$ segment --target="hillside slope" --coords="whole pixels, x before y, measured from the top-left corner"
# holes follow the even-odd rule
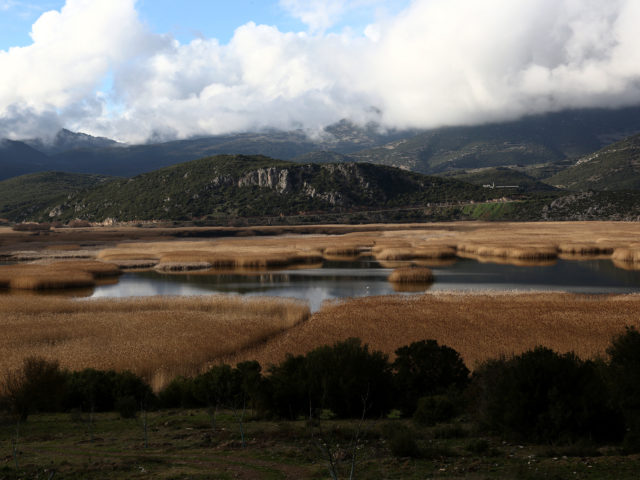
[[[592,109],[560,112],[551,114],[526,117],[516,121],[465,127],[448,127],[422,132],[412,137],[398,140],[376,148],[361,151],[353,155],[359,160],[405,168],[428,174],[437,174],[453,170],[516,165],[553,164],[588,154],[626,136],[640,131],[640,107],[617,110]]]
[[[0,140],[0,180],[6,179],[25,174],[46,170],[49,159],[46,155],[35,149],[23,142],[8,140]]]
[[[539,180],[515,168],[501,167],[490,167],[481,169],[465,170],[452,172],[445,174],[445,178],[453,178],[476,185],[491,185],[497,188],[506,186],[516,188],[508,188],[509,191],[528,192],[554,190],[554,187]]]
[[[547,179],[547,183],[563,188],[574,190],[640,190],[640,134],[632,136],[608,146],[594,153],[581,158],[572,166]]]
[[[228,216],[270,216],[299,214],[303,212],[339,212],[362,209],[403,207],[436,202],[487,198],[493,192],[460,181],[426,176],[393,168],[368,164],[298,164],[259,156],[222,155],[175,165],[129,179],[119,179],[76,194],[42,212],[41,217],[53,216],[62,221],[78,218],[96,221],[112,218],[122,221],[159,219],[172,220],[191,220],[205,217]]]
[[[8,179],[0,182],[0,217],[5,218],[18,222],[29,219],[54,203],[64,201],[68,196],[85,189],[113,180],[113,178],[99,175],[72,174],[59,172],[46,172],[25,175]]]

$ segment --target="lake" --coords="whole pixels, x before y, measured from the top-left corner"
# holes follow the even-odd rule
[[[362,259],[357,261],[326,261],[316,268],[276,270],[265,272],[236,274],[232,273],[214,274],[209,273],[165,274],[152,271],[124,273],[115,284],[97,286],[89,297],[94,298],[163,295],[196,295],[223,293],[292,297],[308,301],[313,312],[318,310],[324,300],[374,295],[407,294],[412,292],[396,292],[387,279],[392,270],[371,259]],[[474,291],[486,290],[509,291],[560,291],[591,294],[624,293],[640,292],[640,271],[618,269],[609,259],[599,259],[575,261],[561,260],[549,264],[526,266],[479,262],[471,259],[458,259],[451,264],[432,267],[435,278],[434,283],[421,289],[431,291]]]

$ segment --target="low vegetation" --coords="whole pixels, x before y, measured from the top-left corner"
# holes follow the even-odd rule
[[[4,333],[0,341],[0,349],[3,353],[0,363],[0,372],[6,372],[17,367],[24,356],[39,356],[49,360],[58,360],[63,368],[74,370],[89,368],[128,370],[142,376],[157,389],[176,375],[197,373],[209,363],[256,345],[308,318],[309,310],[306,304],[288,299],[244,298],[231,296],[146,298],[80,301],[55,297],[27,297],[15,295],[1,295],[0,300],[0,327]]]
[[[606,359],[596,362],[538,347],[514,356],[487,360],[471,375],[456,350],[431,340],[415,342],[395,350],[395,362],[355,338],[314,349],[303,356],[289,356],[265,372],[256,361],[216,366],[192,378],[177,377],[155,396],[146,382],[131,373],[87,369],[75,372],[63,371],[57,362],[31,357],[4,378],[0,404],[8,416],[0,428],[12,437],[13,452],[6,456],[4,471],[8,475],[34,477],[42,473],[70,477],[100,470],[102,478],[126,478],[136,474],[196,476],[226,471],[244,478],[265,477],[341,477],[357,474],[358,478],[423,477],[456,478],[481,475],[485,478],[534,478],[545,477],[634,478],[637,468],[639,406],[637,401],[640,334],[631,327],[610,342]],[[77,458],[88,455],[94,460],[84,463]],[[44,412],[71,412],[70,417]],[[119,419],[105,413],[117,411]]]
[[[418,296],[392,296],[359,298],[327,303],[307,321],[292,328],[272,340],[230,357],[227,361],[234,362],[254,359],[265,365],[281,362],[287,352],[297,355],[303,354],[319,346],[356,336],[374,348],[390,355],[399,347],[421,339],[432,338],[455,349],[471,368],[490,358],[521,353],[538,345],[544,346],[561,353],[574,352],[582,358],[596,358],[603,355],[611,338],[624,330],[625,326],[632,325],[640,328],[640,319],[635,312],[640,311],[640,295],[615,295],[599,296],[556,293],[481,293],[474,294],[429,293]]]
[[[389,282],[401,284],[428,284],[432,283],[434,279],[433,272],[427,267],[410,266],[408,267],[401,267],[396,269],[389,275],[388,280]]]
[[[44,264],[10,265],[0,266],[0,288],[6,288],[20,290],[53,290],[88,287],[94,286],[98,279],[117,276],[121,273],[119,268],[112,264],[96,261],[88,261],[75,260],[71,261],[62,261]]]

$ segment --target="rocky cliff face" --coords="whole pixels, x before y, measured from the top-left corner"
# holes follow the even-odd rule
[[[235,181],[236,187],[253,187],[268,188],[282,194],[297,193],[312,198],[317,198],[325,201],[332,205],[343,205],[345,201],[344,196],[334,188],[337,184],[348,183],[364,192],[370,191],[370,183],[357,164],[327,164],[323,165],[312,164],[292,167],[271,167],[258,169],[246,173]],[[331,180],[326,184],[327,189],[314,185],[320,176]],[[230,185],[232,180],[228,178],[216,177],[213,183]]]
[[[238,187],[254,186],[273,189],[280,193],[288,193],[292,189],[290,170],[287,168],[272,167],[268,168],[264,168],[252,171],[247,173],[238,179],[237,184]]]

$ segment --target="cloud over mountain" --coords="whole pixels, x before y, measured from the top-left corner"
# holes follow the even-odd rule
[[[205,37],[184,45],[167,35],[152,32],[138,17],[134,0],[68,0],[62,10],[44,13],[32,27],[32,45],[0,51],[0,137],[22,138],[52,133],[61,126],[136,143],[151,138],[171,138],[265,128],[305,128],[312,132],[343,117],[362,123],[373,120],[387,127],[427,127],[477,123],[575,107],[640,105],[640,3],[635,0],[436,0],[414,0],[405,10],[392,17],[382,15],[362,32],[331,33],[328,28],[349,9],[380,4],[374,0],[315,2],[280,1],[281,5],[308,24],[307,32],[282,32],[275,27],[250,23],[238,27],[227,45]]]

